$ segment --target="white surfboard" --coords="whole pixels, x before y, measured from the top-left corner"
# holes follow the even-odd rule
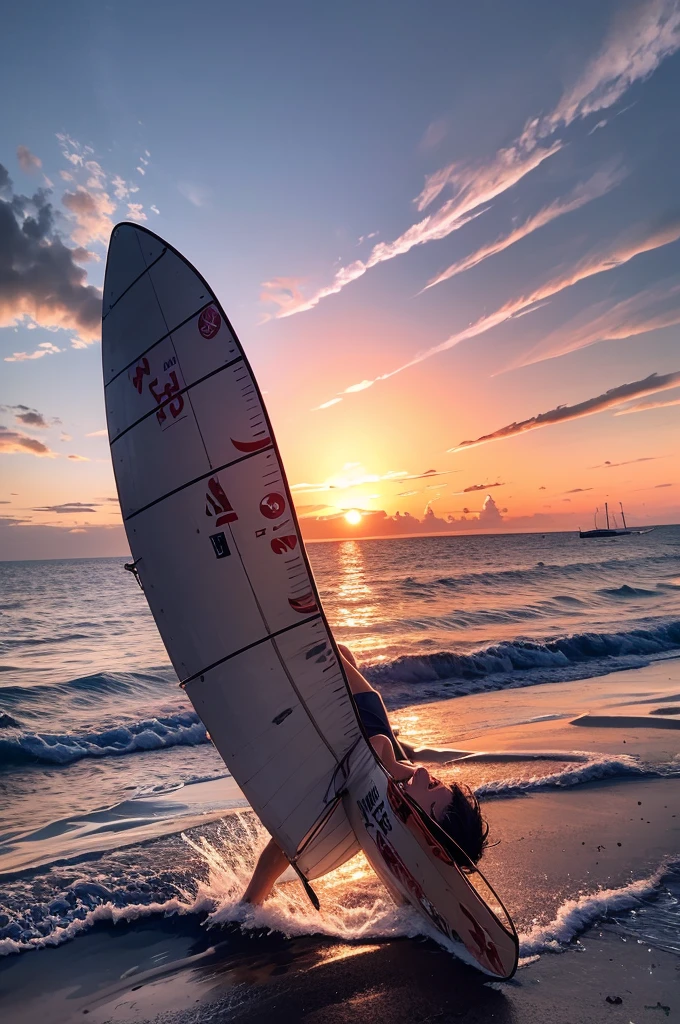
[[[361,728],[334,641],[324,615],[302,540],[283,466],[257,383],[226,315],[202,276],[168,243],[138,225],[123,223],[114,228],[108,253],[103,302],[103,368],[110,443],[122,514],[137,574],[177,675],[230,771],[265,826],[306,881],[337,868],[362,848],[391,891],[405,897],[446,935],[457,934],[487,972],[504,977],[515,971],[517,942],[511,923],[492,911],[463,874],[423,839],[428,825],[417,831],[393,809],[398,790],[385,774]],[[385,805],[382,828],[370,809],[374,788]],[[501,954],[497,959],[476,951],[482,933]],[[468,912],[474,920],[478,938],[467,940]],[[390,845],[408,868],[395,870]]]

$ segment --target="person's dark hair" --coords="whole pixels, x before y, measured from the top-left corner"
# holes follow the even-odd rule
[[[452,788],[452,799],[445,811],[437,820],[441,828],[455,841],[449,848],[452,857],[461,869],[469,868],[469,860],[476,864],[481,857],[487,844],[487,839],[489,828],[488,824],[482,817],[480,804],[468,785],[454,784]],[[461,847],[466,857],[455,847]]]

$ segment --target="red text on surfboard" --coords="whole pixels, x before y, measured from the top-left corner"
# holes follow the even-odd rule
[[[294,535],[287,535],[272,539],[271,544],[272,550],[277,554],[281,554],[294,549],[297,543],[297,537]]]
[[[238,441],[231,438],[231,442],[237,450],[246,453],[251,453],[256,452],[268,446],[272,443],[271,438],[268,436],[256,441],[246,442],[242,441]]]
[[[158,390],[158,377],[149,383],[149,390],[157,402],[161,406],[156,413],[157,419],[161,426],[170,424],[167,418],[167,411],[171,414],[173,420],[177,418],[184,409],[184,399],[182,395],[177,393],[181,390],[176,371],[172,370],[169,374],[169,379],[162,390]]]
[[[150,367],[148,359],[145,357],[137,367],[136,367],[134,376],[132,378],[132,382],[140,395],[141,395],[143,388],[143,379],[144,375],[148,375],[150,372]]]
[[[210,340],[217,334],[221,326],[221,317],[215,306],[209,306],[201,312],[198,321],[198,329],[204,339]]]
[[[206,493],[206,499],[205,514],[208,516],[216,516],[216,526],[219,526],[236,521],[239,517],[233,509],[217,477],[212,477],[208,483],[208,490]]]
[[[285,498],[279,493],[273,492],[268,494],[261,500],[259,508],[262,515],[269,519],[275,519],[280,517],[285,511]]]

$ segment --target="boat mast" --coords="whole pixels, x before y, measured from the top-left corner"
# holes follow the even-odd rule
[[[625,515],[622,504],[623,503],[619,502],[620,506],[624,529],[628,529],[626,524]]]
[[[609,519],[608,507],[608,504],[609,503],[605,502],[606,525],[607,530],[611,529],[610,528]]]

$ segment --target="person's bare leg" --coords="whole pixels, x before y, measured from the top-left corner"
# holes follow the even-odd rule
[[[242,898],[243,902],[259,905],[268,897],[276,881],[289,865],[289,860],[275,841],[272,838],[261,854],[252,877]]]

